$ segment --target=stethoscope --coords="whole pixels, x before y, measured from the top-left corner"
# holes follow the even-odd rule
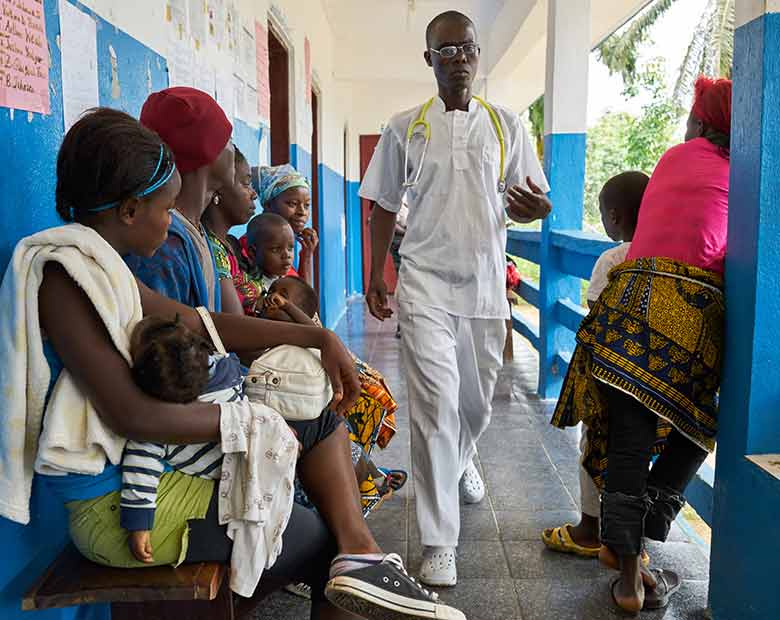
[[[429,122],[425,118],[428,110],[436,98],[432,97],[423,105],[417,118],[410,123],[407,131],[404,162],[404,179],[403,188],[413,188],[419,181],[431,136],[431,130]],[[497,188],[498,193],[504,193],[506,189],[505,170],[505,145],[504,136],[498,116],[495,111],[488,103],[478,96],[472,97],[488,112],[499,142],[500,150],[500,173]],[[409,148],[414,135],[420,135],[424,137],[423,151],[413,179],[410,182],[408,165],[409,157]],[[415,131],[419,125],[423,127],[423,132]]]

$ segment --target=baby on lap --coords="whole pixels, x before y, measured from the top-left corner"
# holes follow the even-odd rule
[[[239,360],[234,354],[222,355],[217,353],[210,342],[187,328],[177,318],[172,320],[154,316],[141,320],[132,334],[130,350],[133,361],[132,374],[137,385],[149,395],[168,402],[185,403],[197,400],[211,403],[232,402],[243,398],[243,379]],[[141,562],[150,563],[154,562],[151,540],[159,481],[166,467],[190,475],[216,480],[220,477],[223,454],[218,442],[184,445],[169,445],[147,442],[128,441],[125,448],[122,465],[123,480],[120,507],[120,522],[122,527],[129,531],[129,547],[135,558]]]

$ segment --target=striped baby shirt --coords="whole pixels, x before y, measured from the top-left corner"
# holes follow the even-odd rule
[[[223,456],[219,442],[184,445],[166,444],[147,442],[127,441],[122,462],[122,481],[120,505],[120,525],[128,531],[153,529],[158,485],[162,474],[167,471],[179,471],[188,475],[217,480],[220,475]],[[243,398],[243,377],[239,360],[234,354],[224,355],[214,354],[209,359],[209,381],[205,392],[198,400],[211,403],[232,402]]]

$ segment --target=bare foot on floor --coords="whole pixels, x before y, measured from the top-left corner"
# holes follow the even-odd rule
[[[578,525],[569,527],[568,530],[573,541],[577,544],[585,548],[596,549],[601,546],[598,536],[598,532],[597,525],[595,530],[581,521]]]
[[[623,576],[612,582],[610,586],[612,596],[616,605],[625,611],[632,614],[638,614],[644,605],[645,591],[641,580],[637,578],[636,583],[629,583]]]
[[[619,558],[606,546],[602,546],[599,555],[599,560],[602,565],[613,570],[620,570]],[[654,575],[644,566],[640,564],[640,572],[644,586],[650,589],[654,589],[656,586],[656,580]]]

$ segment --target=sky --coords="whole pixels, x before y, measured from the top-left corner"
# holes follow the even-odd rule
[[[697,24],[708,0],[677,0],[670,10],[655,24],[641,50],[640,62],[657,57],[666,58],[667,83],[671,92],[678,71],[686,52],[692,31]],[[589,70],[588,127],[593,126],[606,111],[624,111],[635,115],[639,115],[643,101],[641,95],[631,100],[626,100],[622,93],[623,82],[619,75],[610,76],[608,69],[598,60],[598,56],[595,52],[591,54]]]

